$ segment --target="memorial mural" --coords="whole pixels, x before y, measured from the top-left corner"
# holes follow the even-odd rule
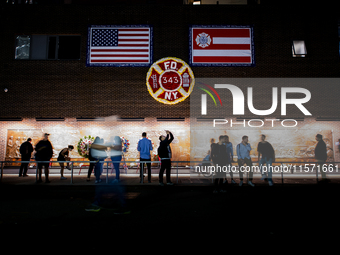
[[[50,135],[49,138],[53,146],[54,154],[52,160],[56,161],[60,151],[69,145],[73,145],[75,149],[69,153],[72,160],[79,161],[87,161],[88,159],[81,153],[79,153],[77,147],[80,140],[90,136],[93,137],[97,135],[104,139],[104,141],[108,141],[111,136],[117,135],[121,137],[123,142],[122,145],[124,153],[124,157],[125,161],[139,161],[139,153],[137,150],[137,145],[140,138],[141,140],[141,132],[126,131],[126,128],[121,127],[114,130],[115,131],[98,129],[96,133],[89,130],[69,130],[71,129],[48,131]],[[29,138],[31,138],[33,147],[40,140],[41,140],[46,130],[38,129],[9,129],[7,132],[6,153],[5,158],[6,161],[20,161],[21,157],[19,150],[21,144]],[[190,161],[190,139],[189,130],[179,129],[177,130],[172,130],[175,138],[171,144],[173,152],[173,161]],[[165,133],[164,130],[146,130],[148,137],[152,142],[153,148],[151,155],[152,155],[152,160],[158,161],[157,150],[159,143],[159,136]],[[128,166],[137,166],[137,163],[129,163]]]
[[[301,129],[287,130],[191,130],[191,161],[197,161],[203,159],[207,154],[210,149],[211,142],[218,142],[219,136],[222,135],[229,135],[229,140],[233,145],[234,160],[237,160],[236,147],[241,141],[243,135],[247,135],[252,149],[250,155],[254,161],[257,161],[258,156],[257,147],[258,143],[262,134],[266,135],[266,141],[271,143],[275,151],[276,161],[285,162],[293,162],[314,161],[314,149],[317,143],[315,139],[316,134],[322,134],[327,147],[328,161],[334,161],[333,140],[332,130],[322,130],[324,131],[309,129]]]

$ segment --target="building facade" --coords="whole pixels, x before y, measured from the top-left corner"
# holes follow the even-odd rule
[[[57,153],[71,142],[75,145],[81,137],[90,135],[107,137],[117,134],[128,139],[130,143],[128,158],[138,158],[136,144],[143,131],[147,132],[156,149],[158,145],[158,137],[166,129],[172,130],[176,138],[174,142],[175,160],[185,161],[194,159],[190,156],[190,126],[197,122],[190,116],[190,97],[180,103],[172,105],[163,104],[153,99],[147,90],[146,79],[149,66],[121,66],[91,67],[86,65],[88,50],[88,28],[92,25],[149,25],[152,29],[152,62],[167,57],[175,57],[189,63],[189,28],[193,25],[220,26],[252,26],[253,36],[255,64],[251,66],[190,66],[196,78],[340,78],[339,41],[339,12],[337,6],[330,3],[320,6],[306,6],[288,2],[277,4],[264,1],[239,5],[197,5],[175,4],[116,4],[108,5],[74,4],[7,4],[4,0],[1,6],[1,23],[3,28],[0,43],[0,100],[2,106],[0,112],[0,158],[4,160],[17,158],[16,149],[8,144],[19,144],[23,142],[24,137],[34,136],[34,140],[46,131],[50,133]],[[298,129],[313,130],[311,136],[320,131],[327,130],[333,160],[340,161],[340,155],[335,143],[340,137],[339,89],[334,83],[307,87],[312,93],[312,100],[305,106],[312,111],[312,115],[299,121]],[[54,37],[62,45],[61,38],[67,36],[74,37],[76,41],[71,60],[59,56],[61,48],[56,47],[50,56],[51,48],[47,48],[44,56],[35,60],[31,50],[29,59],[16,58],[17,39],[26,37]],[[257,85],[254,100],[258,109],[270,107],[272,100],[268,86]],[[294,42],[304,42],[307,52],[302,56],[295,56],[293,50]],[[224,127],[217,130],[215,140],[219,133],[237,132]],[[300,118],[302,113],[293,108],[291,117]],[[248,128],[239,127],[240,134],[248,132]],[[262,127],[256,131],[262,132],[271,128]],[[45,51],[38,47],[34,54]],[[231,118],[237,117],[231,115],[222,117]],[[73,152],[73,157],[78,157],[77,152]],[[247,112],[246,117],[253,117]],[[279,116],[276,111],[272,116]],[[202,150],[209,149],[209,145]],[[201,159],[203,155],[195,157]]]

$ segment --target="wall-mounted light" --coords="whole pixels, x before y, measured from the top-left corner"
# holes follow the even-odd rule
[[[105,119],[103,118],[93,118],[79,117],[81,118],[76,118],[76,121],[105,121]]]
[[[317,116],[316,121],[340,121],[340,118],[338,117],[318,117]]]
[[[66,119],[62,118],[45,118],[39,117],[41,118],[36,118],[36,121],[63,121]]]
[[[117,121],[144,121],[144,118],[118,118]]]
[[[22,121],[23,119],[19,117],[20,118],[0,118],[0,121]]]
[[[185,118],[157,118],[157,121],[185,121]]]

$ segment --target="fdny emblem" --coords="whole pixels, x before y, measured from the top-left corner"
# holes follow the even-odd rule
[[[185,100],[191,93],[193,89],[194,85],[194,76],[192,71],[190,67],[182,60],[177,58],[171,57],[163,58],[155,62],[150,68],[147,74],[146,80],[146,84],[149,92],[152,97],[159,102],[166,104],[176,104],[180,102]]]
[[[207,34],[203,32],[203,33],[198,34],[195,40],[198,46],[202,47],[203,48],[207,47],[209,46],[211,42],[211,38],[210,35]]]

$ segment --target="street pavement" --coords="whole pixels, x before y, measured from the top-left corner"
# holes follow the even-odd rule
[[[338,207],[340,180],[334,177],[328,184],[317,184],[314,178],[283,179],[274,179],[274,187],[259,179],[254,179],[255,187],[245,185],[241,187],[228,183],[225,193],[213,193],[214,188],[212,182],[206,180],[192,179],[187,176],[171,176],[176,183],[172,186],[159,187],[157,175],[152,175],[152,183],[139,183],[139,176],[122,176],[122,180],[118,185],[123,191],[129,213],[115,215],[120,204],[117,198],[117,189],[112,189],[112,185],[106,183],[104,177],[102,183],[86,182],[86,175],[73,175],[73,183],[70,182],[70,175],[64,175],[69,179],[63,180],[56,174],[50,177],[51,183],[36,184],[34,174],[27,177],[19,177],[13,174],[5,174],[0,185],[0,226],[3,241],[8,240],[15,243],[24,241],[35,242],[38,247],[43,245],[52,250],[77,251],[95,251],[106,244],[110,247],[127,242],[131,243],[124,249],[137,248],[132,244],[143,243],[147,249],[153,242],[161,242],[166,246],[170,242],[173,246],[182,243],[188,243],[194,247],[206,247],[219,241],[222,247],[254,243],[264,248],[274,244],[278,247],[286,247],[288,243],[322,242],[326,236],[329,242],[335,229],[339,227]],[[97,190],[103,190],[102,209],[98,212],[89,212],[85,210],[94,200]],[[26,250],[26,246],[19,246],[15,248]],[[71,247],[64,244],[72,242]]]

